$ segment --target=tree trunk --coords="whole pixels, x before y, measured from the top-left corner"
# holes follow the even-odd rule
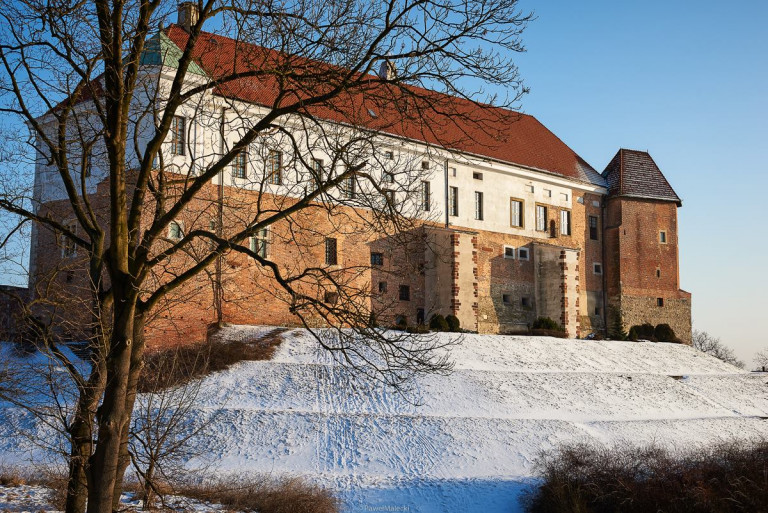
[[[98,438],[95,451],[91,457],[88,475],[88,513],[108,513],[112,511],[113,498],[117,477],[121,440],[121,427],[124,420],[128,379],[130,371],[136,298],[134,292],[129,290],[132,284],[129,277],[123,276],[120,283],[114,280],[114,321],[110,341],[110,350],[106,359],[106,384],[103,401],[98,413]]]
[[[121,427],[121,440],[117,471],[113,498],[112,511],[116,513],[119,509],[119,501],[122,489],[124,474],[131,462],[129,452],[129,437],[132,415],[135,403],[139,381],[143,367],[144,339],[144,327],[145,319],[143,313],[136,312],[133,329],[134,339],[131,354],[131,363],[128,378],[125,407]]]
[[[65,513],[81,513],[85,511],[88,495],[88,462],[93,450],[93,423],[96,409],[104,387],[104,370],[100,365],[93,368],[86,389],[80,391],[77,410],[70,429],[71,445],[67,494],[65,504]]]

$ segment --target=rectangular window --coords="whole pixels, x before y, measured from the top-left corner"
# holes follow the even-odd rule
[[[543,189],[543,193],[545,197],[551,197],[552,195],[552,191],[549,189]]]
[[[384,258],[383,253],[375,252],[371,252],[371,257],[370,259],[371,265],[376,266],[382,266],[384,263]]]
[[[449,167],[450,176],[455,177],[457,176],[457,170],[455,167],[451,167],[450,169]]]
[[[660,231],[659,234],[659,240],[661,244],[666,244],[667,242],[667,236],[666,231]]]
[[[483,220],[484,216],[483,215],[483,193],[481,192],[475,191],[475,220]]]
[[[595,216],[589,216],[588,223],[589,221],[589,235],[591,240],[598,240],[598,218]]]
[[[321,159],[312,159],[313,183],[316,189],[321,186],[324,179],[323,173],[323,169],[324,161]]]
[[[171,125],[171,154],[176,155],[185,155],[185,136],[186,132],[185,127],[185,118],[181,116],[174,116]]]
[[[602,275],[602,267],[601,263],[593,263],[593,273],[596,275]]]
[[[458,188],[451,186],[449,189],[449,216],[458,216],[459,214],[458,192]]]
[[[270,150],[268,155],[267,164],[267,173],[268,183],[274,185],[282,185],[282,151]]]
[[[410,286],[408,285],[400,285],[399,288],[399,300],[404,301],[410,301]]]
[[[66,236],[62,234],[60,235],[61,239],[62,258],[70,258],[76,256],[77,250],[77,246],[72,238]],[[77,225],[75,221],[71,221],[64,224],[65,227],[71,232],[76,235],[77,233]]]
[[[383,190],[383,195],[388,205],[394,205],[395,201],[395,191],[393,190]]]
[[[428,170],[430,166],[430,165],[429,161],[425,161],[427,160],[423,161],[422,162],[422,167],[421,165],[422,170]]]
[[[423,211],[430,211],[431,205],[431,200],[430,181],[421,181],[421,205]]]
[[[168,238],[170,239],[177,240],[181,239],[183,234],[183,230],[180,222],[174,221],[170,221],[168,229]]]
[[[337,265],[337,238],[325,238],[325,261],[326,265]]]
[[[394,158],[394,156],[393,151],[385,151],[384,154],[386,159],[389,160],[393,160]]]
[[[530,297],[521,297],[521,306],[524,308],[530,308],[531,304],[531,302]]]
[[[250,250],[255,253],[262,258],[267,258],[268,252],[268,229],[264,228],[259,230],[255,236],[250,237]]]
[[[571,212],[568,210],[560,210],[560,234],[562,235],[571,236]]]
[[[354,199],[356,196],[356,177],[353,175],[348,177],[343,181],[342,188],[342,194],[344,198],[349,199]]]
[[[529,259],[529,249],[527,248],[522,248],[522,247],[517,249],[518,255],[518,259],[521,260],[528,261]]]
[[[233,166],[233,178],[246,178],[246,174],[247,158],[248,154],[246,150],[241,150],[235,157],[232,164]]]
[[[659,307],[663,307],[664,305],[664,299],[662,298],[657,298],[657,306]]]
[[[515,248],[513,247],[508,246],[504,246],[504,258],[507,259],[514,259],[515,257]]]
[[[382,282],[378,282],[378,289],[379,293],[386,293],[387,291],[387,282],[385,281],[380,281]]]
[[[536,231],[547,231],[547,224],[548,218],[547,207],[542,205],[536,205]]]
[[[483,173],[479,172],[473,172],[473,179],[478,180],[483,180]]]
[[[510,223],[512,227],[517,227],[521,228],[524,226],[523,205],[523,200],[511,199],[510,202]]]
[[[388,171],[384,171],[383,176],[383,182],[391,184],[394,183],[394,173]]]
[[[503,304],[507,305],[511,305],[513,301],[512,296],[513,295],[507,294],[502,294],[502,300]]]

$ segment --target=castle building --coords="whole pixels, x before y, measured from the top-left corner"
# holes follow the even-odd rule
[[[288,273],[295,266],[356,269],[351,280],[372,292],[365,300],[384,323],[404,315],[410,322],[427,320],[434,313],[456,315],[463,328],[483,333],[524,333],[537,317],[548,317],[561,324],[571,338],[604,331],[612,324],[668,323],[683,341],[691,343],[691,296],[679,286],[677,208],[683,204],[648,152],[621,149],[602,173],[595,170],[534,117],[496,109],[480,129],[459,119],[448,123],[435,117],[431,122],[461,134],[449,139],[411,123],[388,121],[387,105],[354,97],[349,100],[375,140],[367,160],[377,195],[385,197],[385,205],[412,204],[412,217],[420,219],[418,244],[398,246],[383,231],[353,232],[344,229],[352,216],[371,217],[370,189],[354,180],[340,184],[335,198],[344,203],[344,211],[307,213],[278,221],[251,238],[251,249]],[[261,215],[248,209],[285,208],[313,186],[312,168],[342,166],[335,153],[308,135],[288,143],[277,131],[268,140],[257,143],[202,189],[198,200],[167,228],[170,243],[198,227],[222,231],[239,219]],[[205,273],[179,291],[179,300],[159,308],[148,328],[150,344],[203,338],[206,326],[217,321],[269,325],[297,325],[290,302],[253,258],[236,253],[223,256]],[[195,177],[236,141],[244,122],[264,116],[272,99],[269,90],[244,80],[216,88],[204,101],[180,107],[164,150],[163,165],[181,177]],[[84,286],[77,264],[77,248],[49,232],[36,228],[32,237],[31,286],[38,293],[54,269],[67,268],[54,279],[62,288]],[[222,67],[247,66],[238,42],[207,32],[201,36],[199,54],[190,70],[190,81],[215,78]],[[173,25],[150,40],[141,68],[162,83],[180,56],[188,35],[181,25]],[[66,216],[67,202],[60,179],[39,157],[35,175],[35,201],[38,214]],[[97,152],[88,155],[86,183],[94,205],[105,207],[106,180]],[[324,134],[349,126],[342,111],[319,112]],[[465,100],[438,95],[462,112],[482,118],[484,110]],[[301,122],[291,118],[282,125],[287,133]],[[194,260],[194,250],[182,257]],[[325,292],[329,304],[337,298]],[[165,271],[173,275],[173,261]]]

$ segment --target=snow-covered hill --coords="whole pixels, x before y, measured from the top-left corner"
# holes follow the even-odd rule
[[[448,376],[427,375],[416,379],[413,392],[405,397],[383,386],[359,381],[320,350],[306,332],[296,329],[283,334],[284,342],[271,362],[243,362],[205,379],[194,415],[196,422],[214,418],[208,454],[219,473],[300,473],[338,490],[351,512],[380,511],[437,512],[450,511],[515,512],[520,491],[530,483],[533,464],[539,454],[569,442],[658,443],[681,448],[724,440],[768,437],[768,375],[747,373],[685,346],[672,344],[569,340],[527,337],[465,335],[451,353],[456,369]],[[232,327],[231,336],[264,332],[265,328]],[[0,450],[11,451],[11,442],[4,438]]]
[[[411,395],[404,397],[381,386],[354,380],[301,330],[284,333],[284,341],[273,361],[244,363],[205,379],[199,412],[202,417],[220,407],[224,410],[216,421],[217,437],[211,448],[222,468],[235,472],[292,472],[312,475],[341,490],[350,511],[506,511],[515,511],[517,494],[530,480],[533,463],[540,453],[574,441],[658,443],[681,447],[724,440],[768,436],[768,376],[747,373],[685,346],[672,344],[569,340],[524,337],[465,335],[451,353],[456,368],[450,376],[420,376]]]

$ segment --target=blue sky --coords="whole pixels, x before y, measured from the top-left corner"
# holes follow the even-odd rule
[[[523,9],[534,10],[537,16],[523,35],[528,52],[518,59],[520,72],[532,92],[523,99],[523,110],[535,116],[601,172],[620,146],[649,151],[684,202],[679,212],[681,287],[693,293],[693,325],[719,337],[749,363],[755,350],[768,347],[768,337],[762,321],[766,315],[768,237],[762,233],[768,193],[768,5],[763,2],[687,2],[547,1],[522,0]]]
[[[681,287],[693,293],[693,326],[720,337],[748,362],[756,350],[768,347],[762,323],[768,290],[768,274],[763,270],[768,252],[768,238],[761,231],[768,189],[768,29],[768,5],[757,1],[726,4],[712,1],[689,2],[549,1],[520,0],[522,10],[534,10],[537,16],[522,36],[528,52],[518,57],[521,75],[532,92],[523,99],[522,108],[539,119],[600,172],[620,147],[649,151],[685,203],[680,210]],[[0,282],[17,281],[5,272]]]

